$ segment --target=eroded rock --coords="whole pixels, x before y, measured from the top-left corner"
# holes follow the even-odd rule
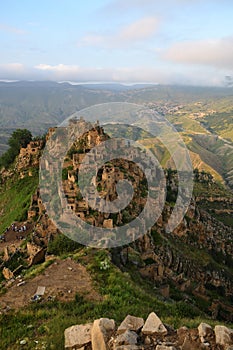
[[[116,321],[105,318],[100,318],[102,319],[95,320],[92,327],[91,333],[91,337],[92,349],[95,350],[108,350],[108,346],[107,344],[110,338],[114,331],[115,327],[115,322]]]
[[[146,335],[165,335],[168,333],[166,328],[163,324],[158,316],[153,312],[148,316],[148,317],[142,329],[142,333]]]
[[[117,333],[119,334],[123,333],[128,330],[132,331],[137,332],[143,327],[144,323],[144,322],[143,318],[136,317],[129,315],[128,315],[121,324],[118,328]]]
[[[224,346],[227,345],[233,345],[233,330],[224,326],[217,325],[214,329],[216,341],[216,343]]]
[[[66,329],[64,334],[65,336],[65,349],[68,350],[78,349],[86,345],[91,343],[91,336],[92,324],[87,324],[85,325],[75,325],[70,327]]]

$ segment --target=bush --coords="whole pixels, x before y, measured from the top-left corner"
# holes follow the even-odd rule
[[[49,241],[47,252],[50,254],[59,255],[61,255],[65,253],[70,253],[75,251],[76,250],[81,248],[82,246],[78,243],[70,239],[66,236],[62,234],[59,234]]]
[[[0,166],[2,166],[6,167],[6,168],[14,162],[15,158],[19,153],[21,147],[26,147],[28,143],[32,140],[32,135],[30,131],[26,129],[16,129],[12,134],[8,141],[8,144],[10,147],[2,156],[0,159]]]

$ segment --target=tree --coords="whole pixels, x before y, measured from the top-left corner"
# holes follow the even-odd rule
[[[17,151],[17,155],[19,152],[21,147],[26,147],[28,143],[32,140],[32,135],[30,131],[26,129],[18,129],[14,131],[8,141],[9,146],[16,151]]]
[[[11,163],[12,164],[15,159],[15,158],[19,153],[21,147],[26,147],[28,143],[32,140],[32,135],[30,131],[26,129],[16,129],[12,134],[8,141],[8,144],[10,147],[2,156],[0,159],[0,166],[8,167]]]

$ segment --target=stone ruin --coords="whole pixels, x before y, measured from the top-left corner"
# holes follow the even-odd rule
[[[33,167],[37,168],[39,165],[40,157],[42,153],[42,149],[44,148],[44,141],[42,140],[35,140],[37,141],[32,141],[28,144],[26,148],[21,148],[19,154],[17,158],[16,166],[16,170],[19,174],[21,179],[27,175],[32,176],[32,174],[30,168]]]

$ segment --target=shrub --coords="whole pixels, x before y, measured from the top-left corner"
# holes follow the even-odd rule
[[[59,255],[66,253],[74,252],[76,250],[81,248],[82,246],[78,243],[70,239],[66,236],[62,234],[59,234],[49,241],[47,252],[50,254]]]

